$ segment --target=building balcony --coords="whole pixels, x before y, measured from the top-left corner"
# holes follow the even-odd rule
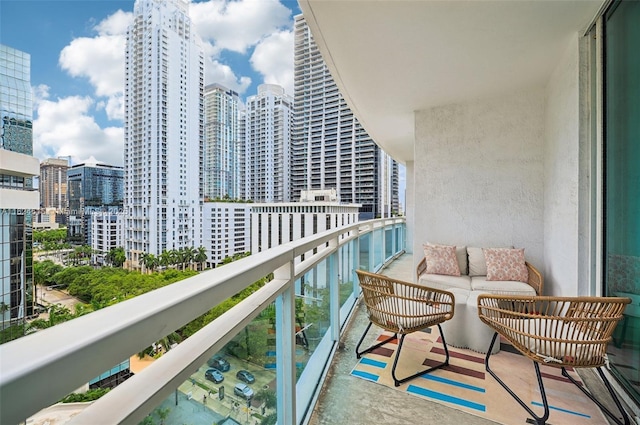
[[[177,415],[194,414],[170,418],[168,423],[211,423],[227,416],[250,415],[258,412],[259,404],[252,402],[248,410],[227,402],[241,402],[233,392],[236,370],[248,369],[255,375],[254,391],[271,387],[277,395],[276,411],[279,423],[292,424],[308,422],[325,373],[356,302],[359,289],[353,272],[357,269],[378,270],[402,253],[405,245],[404,218],[368,221],[325,232],[271,249],[152,292],[0,346],[3,372],[0,376],[0,423],[37,422],[39,412],[113,367],[120,364],[211,309],[258,280],[268,276],[268,283],[231,309],[95,402],[74,412],[68,423],[138,423],[157,408],[166,404]],[[207,360],[217,353],[223,353],[233,365],[232,374],[228,374],[222,386],[205,379]],[[56,406],[45,412],[49,415],[74,407]],[[221,386],[225,388],[225,400],[217,400]],[[47,376],[47,384],[43,385],[43,376]]]

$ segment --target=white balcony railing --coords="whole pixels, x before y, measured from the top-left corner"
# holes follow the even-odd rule
[[[307,419],[340,335],[359,293],[355,269],[377,271],[404,250],[405,240],[404,218],[371,220],[331,230],[270,249],[90,314],[5,344],[0,347],[0,423],[14,424],[23,421],[40,410],[51,405],[105,371],[198,317],[263,277],[273,273],[273,279],[259,290],[165,354],[148,367],[118,386],[72,419],[71,424],[102,423],[137,423],[170,396],[178,397],[178,389],[214,354],[218,352],[267,307],[275,304],[275,374],[278,424],[301,424]],[[301,374],[296,378],[296,300],[318,299],[299,293],[308,280],[327,290],[324,301],[328,306],[326,321]]]

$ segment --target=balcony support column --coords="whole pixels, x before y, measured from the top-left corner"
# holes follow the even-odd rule
[[[276,299],[276,346],[277,354],[276,358],[277,394],[277,417],[278,423],[287,424],[297,424],[295,406],[296,406],[295,393],[296,384],[295,361],[295,290],[293,279],[294,273],[294,261],[292,260],[274,272],[275,279],[286,279],[290,281],[287,287]]]
[[[332,341],[337,342],[340,338],[340,301],[339,297],[340,287],[340,281],[338,278],[338,243],[338,239],[333,239],[329,242],[329,246],[332,250],[336,250],[328,257],[328,283],[330,287],[329,295],[330,299],[330,313],[331,335]]]

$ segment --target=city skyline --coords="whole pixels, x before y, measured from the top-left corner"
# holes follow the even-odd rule
[[[122,166],[124,139],[123,103],[124,83],[124,34],[131,19],[134,1],[107,0],[93,1],[23,1],[3,0],[0,4],[0,37],[5,45],[24,51],[32,55],[32,86],[34,97],[34,155],[40,160],[71,156],[70,166],[87,161]],[[190,7],[194,27],[203,40],[205,49],[205,84],[219,83],[239,93],[242,99],[257,93],[258,84],[271,83],[282,85],[289,94],[293,95],[293,17],[300,12],[296,1],[263,0],[258,3],[243,0],[233,2],[193,1]]]

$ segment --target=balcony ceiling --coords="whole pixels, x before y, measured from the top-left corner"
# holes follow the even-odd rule
[[[402,163],[413,160],[414,128],[414,111],[476,98],[491,96],[547,82],[572,37],[586,28],[603,4],[603,0],[553,1],[452,1],[406,0],[362,1],[299,0],[300,6],[317,44],[335,80],[349,105],[367,131],[382,148]]]

